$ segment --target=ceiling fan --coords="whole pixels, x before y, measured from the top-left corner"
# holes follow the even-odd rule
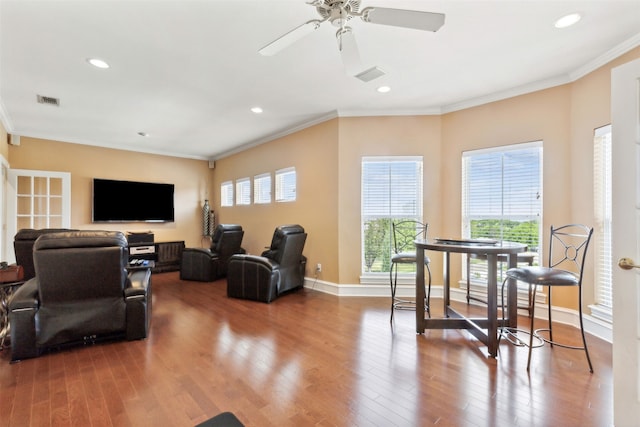
[[[348,74],[355,75],[362,71],[362,67],[358,49],[352,28],[346,25],[349,20],[355,17],[360,17],[364,22],[436,32],[444,24],[445,14],[411,10],[375,7],[369,7],[359,10],[361,0],[313,0],[306,3],[316,8],[321,19],[313,19],[295,28],[271,42],[259,50],[262,55],[271,56],[316,30],[323,23],[327,21],[337,28],[336,36],[343,63]]]

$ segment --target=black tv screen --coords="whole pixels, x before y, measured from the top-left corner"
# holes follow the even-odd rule
[[[93,178],[93,194],[92,217],[93,222],[174,222],[174,184],[127,181]]]

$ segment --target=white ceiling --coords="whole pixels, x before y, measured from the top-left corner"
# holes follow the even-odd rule
[[[350,20],[365,68],[376,65],[387,74],[367,84],[345,73],[332,27],[329,23],[272,57],[260,56],[258,49],[306,21],[318,18],[315,8],[300,0],[200,0],[159,1],[155,0],[65,1],[0,0],[0,118],[10,134],[200,159],[214,159],[332,117],[361,115],[438,114],[572,81],[640,43],[640,0],[560,1],[434,1],[362,0],[361,7],[374,6],[445,13],[445,24],[437,33],[365,23],[359,19]],[[557,18],[575,10],[583,14],[583,19],[570,29],[558,30],[552,25]],[[88,57],[100,57],[112,66],[105,71],[86,64]],[[37,94],[60,99],[60,107],[36,103]],[[390,93],[380,94],[375,89],[382,84],[392,87]],[[254,105],[265,110],[260,116],[249,112]]]

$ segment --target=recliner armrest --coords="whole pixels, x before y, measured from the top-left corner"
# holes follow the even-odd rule
[[[39,306],[38,289],[38,283],[37,278],[32,278],[19,287],[13,294],[9,302],[9,310],[30,309],[34,309]]]
[[[39,310],[38,279],[34,277],[21,286],[11,297],[9,303],[9,319],[11,326],[10,330],[11,336],[11,360],[15,361],[26,358],[35,357],[39,355],[39,350],[36,345],[36,314]]]
[[[139,295],[143,296],[147,294],[150,282],[151,274],[151,269],[141,269],[139,270],[134,270],[129,273],[128,280],[128,285],[125,289],[125,298],[127,298]]]
[[[262,256],[246,254],[235,254],[230,258],[230,262],[233,260],[238,260],[248,262],[253,262],[264,266],[272,270],[277,270],[279,267],[279,263],[269,258]]]
[[[185,253],[190,253],[194,254],[201,255],[213,258],[218,258],[219,256],[217,252],[214,252],[207,248],[184,248],[182,254],[184,257]]]
[[[129,273],[128,280],[128,286],[125,290],[126,314],[126,336],[127,340],[133,340],[146,338],[149,333],[151,321],[152,303],[151,269],[143,269],[141,270],[134,270]]]

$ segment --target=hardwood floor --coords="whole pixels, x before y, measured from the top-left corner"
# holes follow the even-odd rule
[[[389,325],[389,301],[385,298],[336,297],[306,289],[287,295],[270,304],[226,298],[226,281],[207,283],[179,281],[177,271],[153,275],[153,318],[150,338],[142,341],[108,343],[66,350],[11,364],[8,350],[0,353],[0,426],[193,426],[221,412],[230,410],[247,426],[612,426],[612,394],[611,345],[596,338],[588,337],[595,373],[590,375],[583,352],[547,346],[534,350],[530,376],[526,371],[527,351],[502,341],[497,360],[486,357],[486,348],[464,331],[430,331],[417,336],[413,311],[396,311],[394,329]],[[559,325],[553,330],[556,337],[577,336],[577,330]],[[431,305],[436,316],[442,301],[434,300]]]

